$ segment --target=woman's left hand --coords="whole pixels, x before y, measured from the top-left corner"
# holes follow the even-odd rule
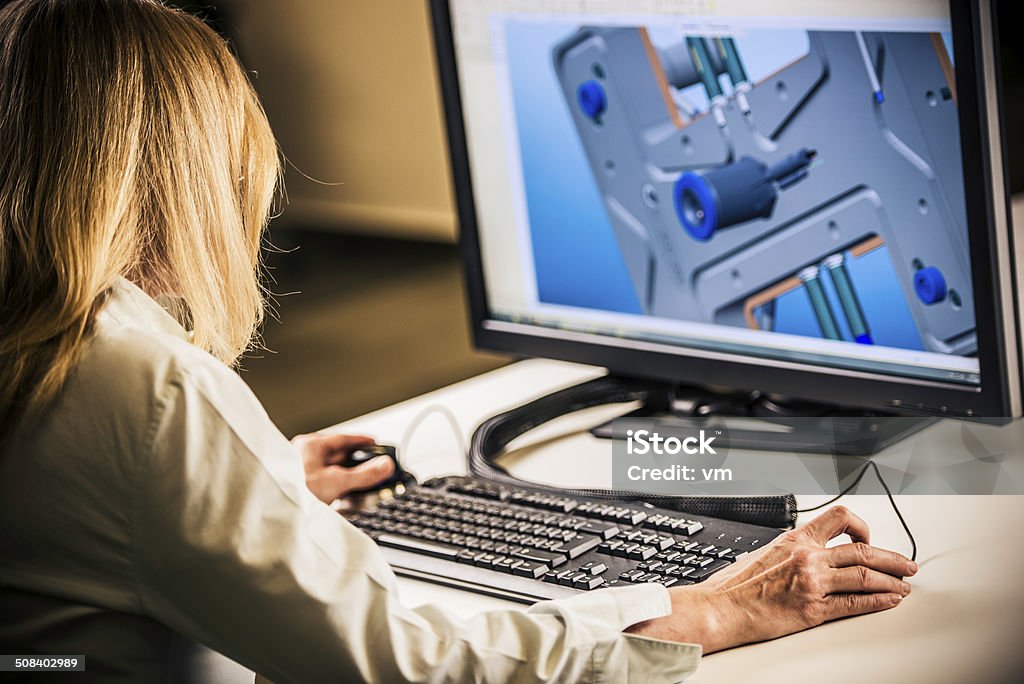
[[[375,444],[375,440],[369,436],[314,433],[298,435],[291,440],[302,456],[306,477],[307,486],[313,494],[328,504],[352,491],[371,487],[386,480],[392,475],[394,467],[391,459],[386,456],[379,456],[357,466],[345,467],[351,453],[355,450]]]

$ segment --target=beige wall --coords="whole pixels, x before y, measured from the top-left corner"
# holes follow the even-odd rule
[[[259,73],[255,80],[285,156],[299,169],[288,166],[286,176],[289,204],[276,226],[302,225],[382,235],[451,241],[455,236],[446,144],[426,0],[222,0],[221,6],[246,67]],[[302,177],[303,173],[319,180],[341,185],[322,185]]]

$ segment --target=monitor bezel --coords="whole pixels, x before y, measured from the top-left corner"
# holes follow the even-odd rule
[[[1014,417],[1020,416],[1019,341],[1011,261],[1000,260],[997,247],[1011,244],[1007,182],[1002,163],[1005,142],[989,103],[998,101],[998,86],[978,77],[998,54],[995,32],[991,30],[992,12],[987,1],[950,0],[971,265],[977,323],[980,385],[974,386],[871,373],[861,373],[800,362],[787,362],[661,345],[497,321],[490,314],[486,294],[471,171],[465,130],[449,0],[431,0],[435,49],[446,122],[451,169],[472,334],[476,348],[529,357],[542,357],[604,367],[616,374],[687,384],[754,390],[806,400],[878,410],[958,416]]]

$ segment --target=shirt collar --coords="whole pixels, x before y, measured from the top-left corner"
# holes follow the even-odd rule
[[[160,304],[132,282],[122,277],[117,279],[112,287],[107,301],[99,316],[110,319],[117,323],[177,337],[190,342],[190,334]]]

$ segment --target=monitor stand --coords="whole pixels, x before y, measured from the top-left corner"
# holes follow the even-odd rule
[[[627,414],[592,428],[590,432],[599,438],[622,438],[626,430],[651,429],[654,425],[661,436],[682,438],[692,435],[695,429],[724,426],[717,444],[730,448],[740,449],[866,456],[876,453],[936,422],[935,417],[912,417],[847,409],[826,405],[786,400],[758,393],[721,394],[690,387],[676,387],[667,392],[663,400],[654,400]]]

